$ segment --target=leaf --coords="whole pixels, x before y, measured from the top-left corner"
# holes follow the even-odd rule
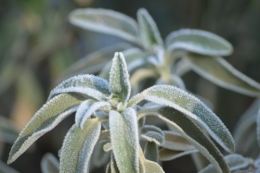
[[[198,152],[198,150],[196,149],[187,150],[183,151],[169,150],[171,149],[162,148],[159,152],[159,157],[160,161],[167,161],[171,160],[187,155]]]
[[[8,164],[9,164],[16,160],[26,149],[39,138],[46,133],[51,130],[59,123],[69,115],[77,110],[77,106],[82,102],[84,98],[80,97],[70,94],[61,94],[51,99],[44,105],[42,107],[39,111],[36,112],[34,116],[28,123],[19,135],[19,136],[16,140],[9,154]]]
[[[145,145],[144,151],[145,157],[146,159],[156,162],[158,162],[158,147],[156,143],[155,142],[151,142],[147,141]]]
[[[77,93],[89,96],[98,100],[101,100],[110,95],[109,86],[108,82],[105,80],[101,78],[91,75],[78,75],[73,77],[72,77],[64,81],[52,90],[50,94],[48,99],[52,98],[54,96],[62,93],[66,93],[70,92]]]
[[[204,55],[215,56],[224,56],[229,55],[233,52],[233,48],[231,44],[229,42],[215,34],[205,31],[201,30],[189,29],[180,29],[182,30],[175,31],[168,35],[166,39],[167,50],[169,51],[173,51],[177,49],[183,49],[187,51],[196,53]]]
[[[233,67],[226,61],[222,58],[218,57],[215,57],[201,56],[193,54],[189,54],[188,56],[187,54],[188,59],[191,63],[191,68],[197,73],[208,80],[215,84],[227,89],[253,97],[260,96],[260,84],[246,76],[242,73],[237,70]]]
[[[104,152],[103,147],[104,144],[108,142],[105,140],[103,140],[98,142],[94,149],[93,155],[92,158],[93,156],[93,161],[90,163],[93,163],[95,167],[100,167],[108,163],[109,162],[111,153],[109,152]]]
[[[110,92],[118,96],[121,102],[125,103],[128,100],[130,96],[131,86],[130,87],[129,75],[127,70],[127,66],[125,61],[124,56],[122,53],[115,53],[109,75],[110,75],[109,79],[110,83]]]
[[[258,146],[260,146],[260,111],[259,109],[257,116],[256,124],[257,126],[256,130],[257,132],[257,138]]]
[[[227,163],[230,169],[230,171],[233,171],[243,169],[249,166],[249,160],[243,157],[242,155],[238,154],[231,154],[226,156],[225,155],[225,160]],[[211,164],[209,165],[199,172],[200,173],[211,173],[216,171],[212,165]]]
[[[81,103],[76,113],[75,119],[75,123],[78,127],[83,128],[85,122],[93,113],[99,109],[103,108],[102,107],[109,110],[111,107],[110,108],[110,103],[106,102],[94,102],[96,101],[89,99],[91,100],[87,100]]]
[[[141,68],[139,69],[138,69],[132,74],[130,79],[131,85],[133,88],[138,87],[138,86],[142,80],[144,80],[148,78],[155,78],[159,76],[159,74],[155,73],[157,72],[151,69],[145,68]]]
[[[60,172],[63,173],[89,172],[89,164],[92,153],[100,134],[101,127],[101,123],[96,119],[89,119],[85,122],[83,130],[76,125],[73,125],[72,127],[67,134],[64,140],[61,153],[60,166]]]
[[[100,32],[117,36],[132,42],[139,44],[138,31],[137,23],[131,18],[121,13],[110,10],[102,9],[96,9],[88,8],[86,9],[78,9],[71,12],[69,16],[69,21],[73,24],[80,27],[97,32]]]
[[[164,143],[164,132],[163,134],[162,130],[155,126],[150,125],[146,125],[142,128],[141,132],[141,136],[140,137],[150,142],[154,142],[158,145],[160,145]]]
[[[137,14],[138,22],[140,30],[140,35],[144,45],[146,49],[151,49],[152,46],[158,46],[162,47],[163,46],[163,42],[159,31],[156,24],[152,18],[149,14],[146,9],[142,8],[138,10]]]
[[[193,121],[197,123],[206,130],[206,132],[210,134],[226,151],[233,152],[235,149],[234,142],[232,136],[228,130],[219,118],[203,103],[195,97],[182,90],[178,88],[173,86],[163,85],[157,85],[159,86],[154,86],[147,89],[142,92],[143,97],[145,100],[153,102],[162,105],[168,106],[173,108],[181,112],[186,116]]]
[[[41,169],[43,173],[59,173],[59,162],[57,158],[53,155],[50,153],[48,153],[44,155],[41,161]]]
[[[18,172],[4,163],[0,160],[0,172],[3,173],[18,173]]]
[[[118,168],[113,154],[111,154],[111,164],[110,162],[111,173],[120,173],[119,169]]]
[[[103,146],[103,150],[106,152],[108,152],[112,150],[112,148],[111,143],[107,143]]]
[[[227,165],[224,160],[223,156],[215,145],[210,139],[202,130],[200,127],[191,120],[185,116],[180,112],[172,108],[168,107],[160,107],[158,108],[152,108],[144,110],[139,111],[138,114],[138,119],[142,118],[144,116],[155,116],[172,125],[172,127],[175,127],[175,130],[179,133],[188,141],[198,149],[214,166],[217,170],[219,172],[228,173],[230,172]]]
[[[188,141],[182,136],[178,133],[177,133],[170,131],[164,131],[165,138],[165,142],[160,145],[160,147],[161,147],[171,150],[183,151],[195,149],[195,147]]]
[[[8,119],[2,116],[0,116],[0,141],[3,142],[7,142],[11,144],[13,144],[13,143],[18,136],[19,133],[18,130],[12,122]]]
[[[113,152],[118,168],[121,172],[139,172],[139,166],[138,149],[139,145],[138,134],[136,115],[136,114],[135,110],[131,108],[127,108],[121,114],[115,111],[111,110],[109,114],[109,123],[111,139],[112,149],[113,147]]]

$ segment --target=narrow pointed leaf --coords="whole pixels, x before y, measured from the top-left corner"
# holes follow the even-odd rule
[[[124,56],[122,53],[115,53],[109,75],[110,75],[109,79],[110,83],[110,89],[111,93],[115,94],[119,97],[121,101],[125,103],[129,98],[130,97],[131,85],[130,87],[129,75],[127,70],[127,66],[125,61]]]
[[[145,145],[144,152],[145,158],[151,161],[158,162],[158,147],[156,143],[154,142],[149,142],[147,141]]]
[[[206,31],[191,29],[180,29],[182,30],[172,32],[172,33],[168,35],[166,39],[166,43],[168,51],[172,51],[178,49],[183,49],[187,51],[196,53],[204,55],[217,56],[224,56],[229,55],[233,52],[233,48],[231,44],[229,42],[217,35]]]
[[[173,108],[181,112],[190,119],[197,123],[201,126],[227,151],[232,152],[235,150],[234,142],[232,136],[226,127],[220,119],[203,103],[195,97],[182,90],[178,88],[173,86],[163,85],[154,86],[149,88],[142,92],[144,99],[158,104],[168,106]]]
[[[75,10],[70,14],[69,19],[71,23],[75,25],[92,31],[105,33],[120,37],[127,40],[135,43],[139,43],[137,22],[131,18],[121,13],[110,10],[102,9],[96,9],[88,8],[86,9],[79,9]]]
[[[195,148],[191,143],[178,133],[177,133],[170,131],[164,131],[165,138],[165,142],[160,145],[160,147],[162,147],[170,150],[183,151],[195,149]]]
[[[89,96],[98,100],[102,100],[103,99],[107,96],[110,95],[109,86],[108,82],[105,80],[101,78],[91,75],[79,75],[72,77],[64,81],[52,90],[49,96],[49,99],[56,95],[63,93],[77,93]]]
[[[152,46],[163,46],[163,42],[160,33],[156,24],[150,15],[147,11],[146,9],[141,8],[140,10],[139,8],[137,15],[138,19],[138,23],[140,27],[140,35],[144,44],[145,47],[149,49]]]
[[[134,109],[130,108],[128,108],[121,114],[115,111],[111,110],[109,116],[109,121],[111,140],[113,151],[114,156],[119,170],[121,171],[119,172],[134,172],[138,173],[139,171],[139,167],[138,148],[139,146],[138,133],[136,115],[136,113]]]
[[[192,54],[188,54],[190,55],[187,55],[188,59],[191,63],[191,68],[197,73],[208,80],[215,84],[227,89],[240,93],[254,97],[258,96],[259,98],[260,94],[260,84],[253,80],[237,70],[221,57],[213,57],[201,56]]]
[[[241,155],[237,154],[232,154],[225,156],[225,160],[227,163],[230,169],[230,171],[233,171],[243,169],[248,167],[249,165],[249,160],[245,158]],[[209,165],[205,168],[198,173],[211,173],[216,171],[212,165],[211,164]]]
[[[93,160],[92,163],[93,163],[95,167],[100,167],[108,163],[109,163],[111,153],[109,152],[104,152],[103,148],[104,144],[108,142],[109,141],[103,140],[101,141],[99,141],[95,147],[94,151],[93,152],[93,157],[92,155]]]
[[[75,119],[75,123],[78,127],[83,128],[85,122],[94,112],[103,107],[106,107],[108,110],[110,107],[110,103],[106,102],[95,102],[92,100],[87,100],[83,102],[82,102],[79,107],[76,113]]]
[[[141,130],[141,138],[142,138],[150,142],[154,142],[158,145],[163,144],[165,142],[164,138],[164,134],[162,130],[159,128],[155,126],[149,125],[145,125]]]
[[[111,154],[111,161],[110,165],[111,169],[111,173],[120,173],[119,169],[118,168],[113,154]]]
[[[82,102],[84,98],[80,97],[70,94],[62,94],[55,97],[50,100],[38,111],[36,113],[33,118],[29,121],[25,128],[22,131],[12,147],[12,148],[9,155],[8,163],[12,163],[15,160],[33,143],[40,137],[52,129],[65,118],[69,115],[77,110],[78,105]]]
[[[74,124],[67,134],[64,140],[61,153],[60,168],[60,172],[63,173],[67,173],[88,172],[89,170],[89,164],[92,153],[100,134],[101,127],[101,123],[96,119],[89,119],[85,122],[83,130],[77,126],[75,125]]]
[[[41,169],[43,173],[59,173],[59,162],[57,158],[53,155],[49,153],[48,153],[44,155],[41,161]]]
[[[17,173],[19,172],[15,170],[4,163],[0,160],[0,172],[3,173]]]
[[[159,152],[159,157],[160,161],[167,161],[171,160],[187,155],[198,152],[198,150],[197,149],[193,149],[184,151],[170,150],[171,149],[162,148]]]
[[[163,107],[159,108],[152,108],[145,110],[139,111],[138,114],[138,119],[142,118],[144,116],[150,115],[155,116],[172,125],[172,127],[175,127],[175,130],[179,133],[187,140],[199,150],[214,166],[217,170],[219,172],[228,173],[230,172],[222,154],[221,153],[215,145],[210,139],[202,130],[202,129],[191,120],[185,116],[184,115],[184,114],[172,108],[168,107]]]

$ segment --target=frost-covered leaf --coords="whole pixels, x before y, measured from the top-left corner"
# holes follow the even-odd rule
[[[137,14],[138,22],[140,30],[140,35],[145,48],[150,49],[154,46],[163,46],[163,42],[160,33],[156,24],[146,9],[142,8],[140,9],[139,9]]]
[[[238,154],[231,154],[226,156],[224,157],[226,158],[224,158],[227,163],[229,167],[230,171],[234,171],[236,170],[243,169],[249,166],[249,160],[243,157],[242,155]],[[199,172],[200,173],[211,173],[216,171],[216,170],[213,166],[213,165],[209,164],[211,165],[209,165]]]
[[[171,160],[187,155],[198,152],[198,150],[196,149],[187,150],[183,151],[172,150],[164,148],[163,148],[161,149],[160,149],[159,153],[159,157],[160,161],[167,161]]]
[[[167,51],[172,51],[178,49],[183,49],[192,52],[204,55],[217,56],[224,56],[229,55],[233,52],[233,48],[231,44],[229,42],[215,34],[206,31],[191,29],[180,29],[182,30],[175,31],[168,35],[166,39]]]
[[[131,108],[127,108],[121,114],[115,111],[111,110],[109,114],[109,121],[111,140],[113,151],[114,156],[119,170],[121,171],[119,172],[134,172],[138,173],[139,172],[138,151],[139,144],[138,135],[137,123],[136,114],[135,110]]]
[[[156,143],[155,142],[151,142],[147,141],[145,145],[144,152],[145,158],[152,161],[157,162],[158,162],[158,147]]]
[[[168,107],[161,107],[157,108],[152,108],[144,110],[139,111],[138,114],[138,119],[142,118],[144,116],[155,116],[161,119],[167,123],[171,124],[172,127],[175,127],[175,131],[176,131],[181,134],[184,138],[197,148],[208,160],[214,165],[218,172],[228,173],[230,172],[226,163],[221,153],[215,145],[207,135],[202,131],[201,127],[200,127],[182,113],[172,108]]]
[[[129,17],[121,13],[110,10],[102,9],[96,9],[89,8],[85,9],[79,9],[72,11],[69,17],[70,22],[75,25],[92,31],[105,33],[117,36],[132,42],[139,44],[138,27],[136,21]]]
[[[59,173],[59,162],[57,158],[53,155],[50,153],[48,153],[44,155],[41,161],[41,169],[43,173]]]
[[[105,109],[110,109],[110,103],[106,102],[96,102],[93,100],[89,99],[81,103],[76,113],[75,119],[75,123],[78,127],[83,128],[85,122],[94,112],[103,107]]]
[[[98,119],[88,119],[85,123],[83,129],[79,128],[77,125],[73,125],[67,134],[64,140],[61,153],[60,166],[60,172],[65,173],[89,172],[89,164],[92,153],[100,134],[101,126],[101,124]]]
[[[110,95],[109,86],[108,82],[105,80],[99,77],[91,75],[78,75],[73,77],[72,77],[64,81],[52,90],[49,96],[49,99],[56,95],[63,93],[67,93],[69,92],[73,93],[77,93],[89,96],[98,100],[101,100]]]
[[[162,147],[170,150],[183,151],[195,149],[195,147],[188,141],[182,136],[178,133],[171,131],[164,131],[165,138],[165,142],[160,145],[160,147]]]
[[[0,116],[0,141],[3,142],[7,142],[12,144],[18,136],[19,133],[17,128],[15,127],[14,123],[13,123],[8,119],[2,116]]]
[[[33,118],[29,121],[25,128],[22,131],[12,147],[11,152],[10,150],[9,156],[8,163],[12,163],[15,160],[33,143],[40,137],[46,133],[51,130],[60,122],[65,118],[72,113],[76,111],[78,106],[84,99],[83,97],[79,97],[75,95],[71,94],[61,94],[51,99],[44,105],[42,107],[39,111],[37,111]]]
[[[119,52],[120,53],[115,53],[109,75],[110,75],[109,79],[110,85],[110,92],[118,96],[121,102],[125,103],[129,98],[130,97],[131,85],[130,87],[129,75],[127,70],[127,66],[123,54]]]
[[[18,173],[18,172],[4,163],[0,160],[0,172],[3,173]]]
[[[158,145],[160,145],[164,143],[164,135],[163,131],[159,128],[155,126],[149,125],[145,125],[141,130],[141,136],[140,136],[141,138],[146,140],[150,142],[154,142]]]
[[[214,57],[204,56],[192,54],[188,54],[187,56],[189,61],[191,62],[191,68],[197,73],[208,80],[215,84],[227,89],[247,95],[254,97],[258,96],[259,98],[260,94],[260,84],[253,80],[248,77],[231,66],[227,61],[220,57]]]
[[[210,134],[226,151],[233,152],[235,149],[234,142],[232,137],[230,133],[226,127],[220,119],[203,103],[195,97],[182,90],[178,88],[173,86],[163,85],[157,85],[159,86],[154,86],[145,90],[141,93],[144,99],[158,104],[171,107],[181,112],[186,116],[193,121],[197,123],[206,130],[206,132]]]
[[[129,44],[124,43],[120,43],[115,45],[114,45],[101,49],[98,50],[98,51],[91,53],[77,61],[73,64],[63,73],[62,78],[63,79],[65,79],[74,75],[81,74],[92,74],[100,72],[107,63],[109,63],[113,56],[116,51],[122,51],[131,47],[133,47]]]

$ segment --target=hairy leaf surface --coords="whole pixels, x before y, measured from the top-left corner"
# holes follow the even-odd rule
[[[135,110],[131,108],[127,108],[126,110],[122,112],[122,114],[119,113],[115,111],[111,110],[109,116],[109,121],[111,140],[113,151],[114,156],[119,170],[121,171],[119,172],[134,172],[138,173],[139,171],[138,150],[139,145],[138,134],[136,115],[136,114]]]
[[[222,58],[218,57],[213,57],[203,56],[192,54],[188,54],[190,55],[187,55],[189,61],[191,61],[191,66],[192,70],[193,70],[200,75],[213,83],[220,86],[243,94],[248,95],[253,97],[260,96],[260,84],[253,80],[237,70],[233,67],[226,61]]]
[[[78,105],[82,102],[84,98],[80,97],[70,94],[61,94],[51,99],[44,105],[42,107],[39,111],[37,111],[33,118],[29,121],[25,128],[22,131],[12,147],[12,148],[9,155],[8,163],[12,163],[15,160],[33,143],[40,137],[46,133],[51,130],[60,122],[69,115],[77,110]]]
[[[158,147],[156,143],[155,142],[151,142],[147,141],[145,145],[144,152],[145,158],[151,161],[158,162]]]
[[[59,162],[57,158],[53,155],[49,153],[48,153],[44,155],[41,161],[41,169],[43,173],[59,173]]]
[[[101,123],[96,119],[88,119],[85,123],[83,129],[79,128],[77,125],[73,125],[67,134],[64,140],[61,152],[60,168],[60,172],[63,173],[67,173],[88,172],[89,170],[89,164],[92,153],[100,134],[101,127]]]
[[[131,18],[121,13],[111,10],[86,8],[88,9],[79,9],[75,10],[70,14],[69,19],[71,23],[75,25],[92,31],[105,33],[120,37],[129,41],[139,44],[138,31],[138,27],[136,21]]]
[[[183,49],[192,52],[204,55],[217,56],[222,56],[229,55],[233,52],[233,48],[231,44],[224,39],[215,34],[206,31],[191,29],[180,29],[182,30],[175,31],[168,35],[166,39],[166,43],[168,51],[172,51],[178,49]]]
[[[164,139],[164,135],[163,131],[159,128],[155,126],[149,125],[145,125],[141,130],[141,138],[142,138],[150,142],[154,142],[158,145],[159,145],[163,144],[165,140]]]
[[[171,160],[187,155],[198,152],[198,150],[196,149],[187,150],[183,151],[172,150],[164,148],[162,148],[161,150],[160,148],[159,155],[159,159],[162,161],[167,161]]]

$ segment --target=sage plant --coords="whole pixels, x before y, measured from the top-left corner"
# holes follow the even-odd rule
[[[23,153],[39,138],[46,133],[51,130],[66,117],[75,112],[75,123],[70,129],[66,135],[61,149],[59,171],[62,173],[89,173],[91,156],[96,145],[100,141],[106,141],[102,149],[106,152],[110,152],[110,161],[107,165],[106,172],[135,173],[163,173],[164,171],[158,163],[160,161],[173,159],[190,153],[199,152],[205,156],[212,164],[217,172],[229,173],[230,171],[226,161],[214,142],[218,143],[222,148],[229,152],[234,152],[235,148],[231,134],[219,118],[203,103],[198,99],[185,91],[174,86],[166,85],[155,85],[130,98],[131,87],[126,62],[122,53],[115,53],[109,74],[109,81],[96,76],[85,74],[72,77],[66,80],[53,89],[50,94],[47,102],[33,117],[22,131],[11,149],[8,161],[9,164],[16,160]],[[174,131],[164,131],[157,127],[152,125],[145,124],[145,116],[152,116],[160,119],[170,125]],[[145,146],[140,146],[140,141],[145,141]]]

